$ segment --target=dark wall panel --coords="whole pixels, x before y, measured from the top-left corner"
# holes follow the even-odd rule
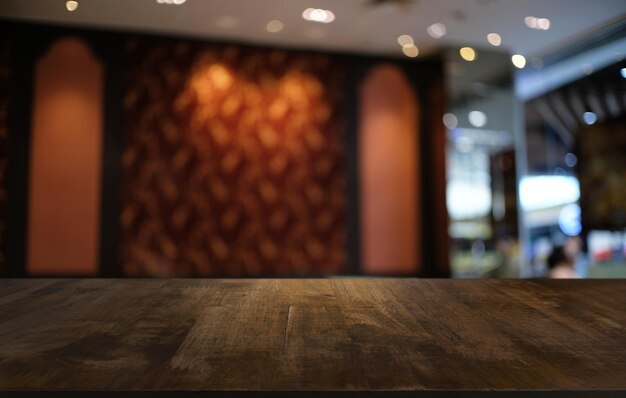
[[[13,72],[13,64],[12,60],[13,40],[4,39],[0,41],[0,276],[5,271],[6,263],[6,224],[7,178],[6,174],[8,157],[8,116],[10,100],[10,90]]]

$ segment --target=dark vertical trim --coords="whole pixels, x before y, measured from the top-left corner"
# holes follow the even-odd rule
[[[7,107],[4,111],[3,120],[4,125],[0,125],[0,129],[4,129],[4,136],[0,141],[0,157],[2,157],[5,165],[9,157],[9,139],[8,135],[10,130],[7,117],[11,114],[12,101],[14,96],[14,76],[16,68],[15,55],[17,44],[9,29],[5,29],[5,26],[0,26],[0,51],[6,51],[6,53],[0,55],[0,62],[5,63],[0,66],[0,70],[4,70],[9,74],[4,76],[0,77],[0,81],[5,85],[0,86],[0,102],[5,101]],[[2,228],[0,235],[0,256],[2,256],[0,263],[0,277],[7,275],[7,231],[7,219],[8,215],[7,208],[8,180],[7,171],[5,167],[1,190],[3,191],[4,197],[0,204],[0,228]]]
[[[428,108],[424,105],[425,124],[422,136],[423,141],[422,156],[424,162],[422,166],[424,182],[423,187],[427,190],[423,197],[424,201],[422,207],[423,215],[429,219],[422,219],[425,230],[424,237],[424,272],[427,277],[450,277],[449,242],[448,228],[449,223],[446,200],[446,148],[447,140],[442,120],[445,101],[445,91],[442,70],[440,67],[437,73],[433,73],[433,79],[424,92],[423,104],[428,104]]]
[[[95,46],[101,54],[105,71],[104,77],[103,122],[103,146],[101,186],[101,193],[99,275],[105,277],[118,277],[122,275],[119,252],[120,226],[119,224],[121,207],[120,198],[120,190],[122,177],[121,172],[122,138],[123,87],[124,83],[123,62],[123,40],[119,35],[107,34],[97,38]]]
[[[8,117],[9,133],[8,137],[10,149],[7,165],[7,271],[7,275],[11,277],[19,277],[26,276],[28,208],[29,200],[30,155],[32,120],[32,114],[35,64],[39,56],[47,46],[49,39],[39,39],[36,34],[32,34],[26,30],[17,29],[13,31],[21,44],[15,48],[15,69],[12,100]]]
[[[425,239],[430,232],[425,228],[426,212],[424,204],[426,196],[428,192],[425,178],[426,170],[430,170],[430,165],[425,167],[424,156],[424,135],[428,134],[431,130],[429,122],[429,113],[433,111],[428,107],[432,103],[424,91],[427,90],[432,80],[430,64],[423,63],[417,69],[415,63],[405,61],[399,66],[402,70],[410,85],[413,91],[417,107],[417,138],[417,164],[420,166],[417,174],[417,183],[419,198],[418,208],[416,212],[417,236],[419,242],[415,242],[419,249],[415,274],[410,276],[430,276],[428,268],[431,261],[424,261],[428,256],[424,255],[429,251],[429,242]]]
[[[363,76],[363,60],[353,57],[347,57],[345,62],[346,74],[345,86],[346,100],[346,147],[347,197],[348,206],[347,210],[348,224],[348,263],[347,274],[362,274],[361,255],[360,214],[359,163],[358,149],[359,141],[359,100],[360,86]]]

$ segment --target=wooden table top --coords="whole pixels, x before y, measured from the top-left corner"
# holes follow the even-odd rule
[[[446,396],[520,396],[520,390],[546,396],[626,396],[626,280],[551,280],[533,281],[487,280],[337,279],[123,280],[88,279],[0,280],[0,394],[19,395],[27,391],[69,391],[92,391],[176,395],[191,391],[210,392],[209,396],[295,396],[340,395],[441,397]]]

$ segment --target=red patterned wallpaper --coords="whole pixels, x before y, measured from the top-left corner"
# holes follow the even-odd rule
[[[228,276],[337,274],[344,272],[347,260],[346,189],[346,169],[344,163],[344,66],[332,56],[287,51],[143,39],[130,41],[127,47],[129,76],[124,101],[123,197],[121,254],[124,273],[133,276]]]

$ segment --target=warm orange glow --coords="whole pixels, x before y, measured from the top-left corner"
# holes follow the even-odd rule
[[[208,71],[210,81],[216,89],[221,90],[227,90],[231,86],[233,82],[233,78],[231,72],[227,68],[220,64],[215,64],[210,67]]]
[[[126,100],[136,106],[127,110],[130,142],[124,152],[125,200],[122,215],[123,244],[122,257],[125,271],[131,275],[236,275],[320,273],[341,273],[346,265],[345,183],[343,126],[336,110],[342,105],[343,71],[327,56],[303,56],[281,51],[244,51],[236,46],[220,47],[215,46],[188,53],[185,63],[193,66],[185,82],[175,87],[161,70],[187,71],[179,60],[140,63]],[[139,60],[152,59],[150,51],[138,55]],[[150,81],[151,90],[143,90],[145,80]]]

